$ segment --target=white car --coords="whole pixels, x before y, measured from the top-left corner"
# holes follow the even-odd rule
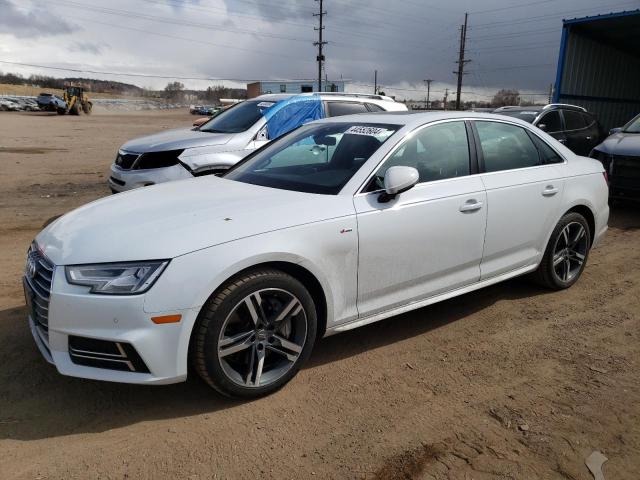
[[[268,393],[288,382],[308,358],[317,338],[342,332],[527,273],[551,289],[571,287],[581,275],[591,248],[601,240],[608,222],[607,185],[602,165],[596,160],[579,157],[544,132],[520,120],[490,114],[437,112],[416,114],[368,114],[316,121],[291,132],[251,155],[221,177],[211,176],[164,184],[95,201],[59,218],[36,237],[29,253],[24,281],[32,333],[43,355],[64,375],[121,382],[159,384],[183,381],[190,364],[213,387],[226,395],[248,398]]]
[[[407,106],[386,96],[367,94],[322,92],[324,93],[294,95],[286,94],[267,94],[236,104],[199,127],[170,130],[134,139],[121,146],[111,167],[108,183],[112,192],[116,193],[169,181],[185,179],[203,175],[220,174],[254,151],[280,135],[281,125],[273,125],[265,118],[270,107],[281,107],[286,101],[291,108],[272,120],[286,123],[285,132],[318,118],[383,111],[407,111]],[[319,107],[313,110],[314,102]]]

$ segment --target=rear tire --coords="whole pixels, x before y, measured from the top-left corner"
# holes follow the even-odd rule
[[[91,114],[92,108],[92,103],[90,102],[85,102],[82,106],[83,112],[88,115]]]
[[[193,331],[190,352],[193,367],[208,384],[222,394],[230,397],[250,399],[266,395],[280,388],[296,375],[309,356],[316,338],[317,320],[314,302],[308,291],[298,280],[283,272],[272,269],[262,269],[244,274],[230,281],[208,300],[200,313]]]
[[[537,270],[531,276],[538,284],[554,290],[566,289],[576,283],[585,268],[591,246],[591,236],[588,222],[580,213],[570,212],[562,217],[554,229],[548,243],[542,260]]]

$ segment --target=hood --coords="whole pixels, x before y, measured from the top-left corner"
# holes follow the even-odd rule
[[[138,138],[125,143],[120,149],[135,153],[142,153],[184,149],[198,147],[216,145],[222,145],[228,143],[236,134],[211,133],[203,132],[189,128],[178,129],[170,130]]]
[[[640,133],[629,133],[619,132],[610,136],[599,145],[596,149],[607,154],[627,156],[640,156]]]
[[[350,196],[312,194],[275,189],[237,182],[213,176],[208,176],[161,184],[103,198],[79,208],[63,216],[44,229],[36,238],[37,243],[47,257],[57,265],[163,259],[168,259],[208,247],[246,237],[295,226],[354,214],[353,202]]]

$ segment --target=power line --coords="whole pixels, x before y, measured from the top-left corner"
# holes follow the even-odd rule
[[[501,71],[517,69],[534,68],[539,68],[544,67],[555,66],[555,64],[546,63],[548,64],[541,64],[521,65],[511,66],[497,67],[489,69],[479,70],[475,70],[469,73],[484,73],[496,71]]]
[[[557,18],[563,15],[570,15],[581,14],[588,11],[590,12],[599,7],[589,7],[588,9],[572,10],[557,12],[549,14],[534,16],[530,16],[506,20],[477,24],[472,27],[472,29],[483,28],[492,28],[498,25],[504,24],[507,25],[513,25],[525,23],[536,22],[544,18]],[[608,5],[609,8],[632,4],[637,5],[637,0],[629,1]]]
[[[474,53],[483,52],[496,53],[501,53],[507,51],[518,51],[532,49],[539,49],[540,47],[551,46],[559,46],[557,42],[548,42],[546,43],[538,43],[522,45],[510,45],[505,47],[499,46],[490,46],[470,49],[469,52]]]
[[[484,10],[472,11],[471,13],[475,15],[483,14],[493,12],[519,8],[527,7],[535,5],[555,2],[558,0],[540,0],[542,1],[530,2],[524,4],[514,5],[510,6]]]
[[[57,67],[46,65],[0,60],[0,63],[19,66],[71,72],[78,73],[87,73],[105,75],[112,75],[130,77],[150,78],[201,81],[226,81],[242,83],[246,82],[248,83],[261,80],[262,79],[256,78],[245,79],[237,78],[205,77],[194,77],[184,76],[166,75],[146,74],[117,72],[80,68]],[[268,81],[288,81],[291,79],[271,79]]]
[[[470,40],[477,41],[484,41],[488,40],[504,38],[518,36],[525,36],[531,34],[538,35],[546,33],[554,33],[559,34],[560,30],[554,26],[553,28],[541,29],[528,30],[516,32],[508,32],[497,34],[487,35],[477,36],[479,37],[472,36]]]
[[[226,14],[230,12],[226,8],[206,7],[185,2],[184,0],[168,0],[164,1],[160,0],[143,0],[145,2],[162,6],[171,6],[177,8],[182,8],[190,10],[213,12],[222,12]],[[287,21],[283,20],[282,16],[268,15],[254,15],[246,13],[233,12],[233,16],[245,17],[260,20],[275,20],[277,23],[289,25],[301,28],[308,28],[314,26],[311,24]]]
[[[58,4],[64,8],[77,8],[122,17],[143,19],[158,22],[185,26],[210,30],[217,30],[226,31],[234,33],[246,34],[294,41],[307,42],[308,40],[304,39],[255,30],[228,27],[228,26],[216,24],[205,24],[194,22],[155,16],[131,11],[87,5],[67,0],[49,0],[50,3]]]

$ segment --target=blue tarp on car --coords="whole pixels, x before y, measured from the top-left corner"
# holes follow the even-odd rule
[[[319,95],[300,95],[278,102],[263,112],[267,122],[268,139],[274,139],[302,125],[318,119],[325,118],[323,104]]]

